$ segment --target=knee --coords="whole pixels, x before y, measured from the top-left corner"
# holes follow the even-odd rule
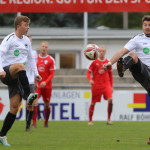
[[[14,106],[10,106],[10,111],[11,113],[16,115],[19,109],[19,106],[21,105],[12,105]]]
[[[134,52],[130,52],[132,53],[129,53],[129,56],[133,58],[133,62],[135,65],[138,61],[138,58],[136,54]]]
[[[92,106],[95,106],[95,103],[91,103]]]
[[[16,73],[22,70],[25,70],[25,68],[24,64],[20,63],[16,63],[18,64],[14,64],[11,66],[12,70],[16,72]]]
[[[108,98],[108,102],[111,103],[112,103],[112,98]]]
[[[47,102],[45,103],[44,104],[44,105],[46,109],[50,108],[50,104]]]
[[[18,64],[14,64],[10,66],[10,73],[13,78],[16,78],[17,77],[17,73],[20,71],[25,70],[25,68],[24,64],[20,63],[16,63]]]
[[[20,70],[25,70],[25,68],[24,64],[20,63],[17,65],[17,72],[22,71]]]

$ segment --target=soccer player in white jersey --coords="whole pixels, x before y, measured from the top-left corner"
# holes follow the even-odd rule
[[[32,105],[33,101],[37,98],[37,94],[33,93],[30,92],[30,89],[28,79],[26,75],[25,64],[27,60],[31,60],[29,61],[28,61],[33,71],[35,76],[35,80],[40,81],[41,77],[38,73],[36,65],[31,52],[32,51],[31,47],[31,43],[28,37],[26,36],[29,29],[29,26],[30,20],[28,17],[24,16],[17,16],[14,21],[15,31],[7,36],[5,37],[0,46],[0,78],[2,82],[8,86],[9,95],[10,101],[10,110],[6,116],[1,130],[0,133],[0,142],[5,146],[10,146],[7,141],[6,135],[11,128],[15,120],[19,107],[21,103],[22,97],[26,100],[29,106]]]
[[[106,69],[110,67],[112,65],[117,62],[117,68],[119,76],[122,77],[124,76],[124,72],[128,69],[129,69],[133,76],[135,80],[139,82],[147,92],[149,95],[150,97],[150,15],[146,15],[142,18],[142,22],[143,34],[139,34],[132,38],[124,47],[124,48],[117,52],[108,63],[104,65],[104,69]],[[128,53],[130,54],[127,57],[123,58],[121,57]],[[148,144],[150,144],[150,140],[149,139]],[[135,50],[135,52],[131,52],[134,50]]]
[[[29,65],[30,63],[29,64],[27,60],[25,67],[26,67],[26,73],[29,81],[30,91],[32,93],[36,92],[35,91],[35,89],[37,86],[34,79],[34,72],[32,70],[31,66]],[[28,132],[32,131],[31,130],[30,127],[33,113],[34,109],[33,105],[31,108],[27,107],[26,114],[26,129],[24,129]],[[36,63],[37,61],[37,52],[34,50],[32,50],[33,59],[34,59]],[[27,36],[30,40],[30,41],[32,45],[32,39],[31,35],[27,35]]]

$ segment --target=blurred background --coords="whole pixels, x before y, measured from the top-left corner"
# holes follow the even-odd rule
[[[56,70],[55,75],[53,81],[53,90],[55,102],[58,100],[58,104],[62,103],[61,99],[64,91],[66,93],[78,91],[81,99],[84,94],[83,99],[89,99],[85,103],[78,107],[79,103],[74,102],[73,97],[71,102],[67,101],[69,105],[72,106],[71,103],[75,103],[78,108],[74,108],[75,110],[79,108],[81,110],[77,116],[78,116],[82,116],[81,120],[88,120],[88,109],[90,102],[91,97],[90,92],[91,87],[87,79],[86,75],[88,66],[90,61],[86,59],[83,52],[84,48],[87,44],[93,43],[99,45],[105,45],[107,50],[106,57],[110,59],[112,55],[122,48],[131,38],[137,34],[142,33],[142,22],[141,20],[144,15],[150,15],[150,12],[128,12],[110,12],[90,13],[84,12],[86,13],[0,13],[0,43],[5,36],[14,31],[13,22],[15,17],[20,14],[28,16],[31,20],[30,28],[29,33],[33,39],[32,47],[39,53],[39,46],[42,41],[49,41],[49,54],[55,59],[56,65]],[[114,99],[119,101],[121,97],[122,93],[127,96],[130,103],[134,103],[134,93],[146,93],[141,86],[134,80],[129,71],[126,71],[124,78],[119,78],[116,69],[116,65],[113,66],[114,84]],[[126,102],[123,107],[127,107],[126,108],[123,113],[122,106],[118,111],[120,112],[115,112],[115,107],[114,105],[113,120],[125,120],[121,115],[125,115],[130,111],[129,115],[133,115],[133,111],[127,106],[129,102]],[[98,110],[95,117],[96,120],[106,120],[102,112],[101,117]],[[7,88],[2,84],[0,84],[1,91]],[[67,110],[70,116],[71,110],[70,106]],[[82,115],[82,108],[84,108],[84,112],[83,117]],[[2,100],[4,99],[2,94],[0,94]],[[65,102],[65,95],[63,98],[63,102]],[[55,120],[61,120],[59,117]],[[121,100],[118,105],[122,104]],[[100,107],[102,108],[106,104],[105,104]],[[71,117],[67,120],[72,120]],[[135,118],[132,120],[136,120],[136,116]],[[79,118],[76,120],[80,120],[80,117]],[[60,96],[55,96],[58,94]],[[117,117],[114,116],[117,114]],[[150,117],[147,119],[150,120]]]

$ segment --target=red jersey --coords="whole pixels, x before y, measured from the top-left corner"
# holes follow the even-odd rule
[[[37,67],[39,74],[42,78],[42,79],[39,83],[38,81],[38,85],[40,88],[40,84],[43,80],[44,81],[46,82],[46,86],[43,88],[51,88],[52,86],[52,78],[50,78],[51,73],[49,73],[53,70],[54,72],[55,68],[55,60],[49,55],[45,56],[47,57],[41,57],[39,54],[37,57]]]
[[[99,58],[95,60],[91,63],[91,64],[88,69],[88,71],[92,72],[93,76],[92,78],[94,82],[94,85],[92,86],[98,86],[100,88],[104,88],[108,86],[113,86],[113,78],[112,71],[112,67],[108,68],[106,71],[103,69],[103,65],[109,62],[110,61],[106,58],[105,60],[100,60]],[[90,80],[90,77],[87,78]]]

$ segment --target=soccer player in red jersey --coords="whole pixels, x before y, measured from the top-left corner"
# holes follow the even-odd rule
[[[38,71],[42,78],[43,79],[39,82],[38,83],[38,87],[35,93],[38,93],[38,100],[42,95],[44,103],[45,118],[44,127],[48,127],[48,122],[51,110],[50,103],[51,94],[52,90],[52,80],[54,76],[55,70],[55,60],[49,55],[48,54],[48,42],[46,41],[42,41],[40,45],[40,53],[37,58],[37,67]],[[33,118],[32,116],[33,122],[32,128],[36,128],[36,120],[38,112],[38,108],[37,104],[35,104]]]
[[[103,68],[103,66],[104,64],[109,62],[109,61],[106,57],[105,59],[106,49],[104,46],[100,46],[100,54],[99,58],[93,61],[90,65],[87,72],[87,77],[89,82],[92,86],[91,90],[92,92],[92,98],[91,103],[89,109],[89,125],[93,125],[92,119],[94,111],[94,109],[96,102],[101,102],[101,98],[102,94],[104,98],[106,100],[108,100],[108,115],[107,124],[112,124],[112,122],[110,120],[111,115],[112,111],[113,104],[112,104],[113,80],[112,67],[105,71]],[[91,72],[93,77],[91,79]]]

